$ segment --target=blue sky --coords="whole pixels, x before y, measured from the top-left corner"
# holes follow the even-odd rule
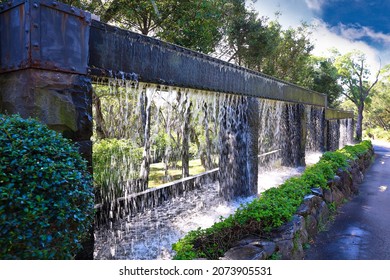
[[[280,11],[279,22],[286,28],[290,26],[295,27],[303,21],[316,26],[315,32],[311,35],[315,45],[314,54],[327,56],[329,48],[334,47],[343,53],[357,49],[361,50],[366,54],[368,62],[372,67],[378,69],[380,59],[382,68],[385,64],[390,64],[390,0],[291,0],[257,0],[253,7],[258,11],[260,16],[267,16],[274,20],[276,11]]]

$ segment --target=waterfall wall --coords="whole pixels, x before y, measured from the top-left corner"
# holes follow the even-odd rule
[[[206,144],[203,157],[211,169],[217,163],[210,158],[218,152],[221,184],[221,193],[226,193],[227,198],[254,193],[259,162],[266,161],[264,154],[272,154],[279,158],[281,164],[289,166],[304,165],[304,157],[306,149],[321,149],[323,137],[326,149],[334,149],[340,145],[339,135],[347,135],[340,131],[340,119],[353,119],[352,113],[326,109],[326,95],[309,90],[239,66],[228,63],[194,51],[92,20],[91,14],[55,1],[41,0],[16,0],[0,5],[0,113],[20,113],[23,117],[34,116],[78,143],[91,163],[92,105],[91,82],[108,77],[115,82],[115,87],[126,87],[129,80],[139,88],[142,83],[149,86],[137,93],[136,106],[120,107],[132,96],[126,93],[113,94],[119,107],[118,119],[112,121],[107,134],[129,139],[136,138],[143,151],[140,172],[142,178],[147,178],[147,171],[152,159],[152,144],[160,131],[156,131],[152,122],[166,121],[165,133],[169,134],[173,125],[177,127],[175,139],[180,139],[178,149],[165,149],[160,156],[164,158],[166,167],[170,165],[170,159],[181,158],[185,165],[190,142],[188,138],[189,122],[194,118],[201,120]],[[327,137],[319,135],[324,118],[328,122]],[[129,128],[129,118],[138,118],[140,125]],[[218,144],[209,140],[213,138],[209,133],[219,135]],[[190,101],[193,95],[203,97],[198,101]],[[214,113],[219,105],[218,124]],[[157,97],[161,102],[152,104],[151,99]],[[164,86],[177,89],[162,92]],[[209,102],[219,96],[221,102]],[[271,99],[274,105],[264,105]],[[199,111],[203,112],[201,117],[196,115]],[[100,116],[96,114],[92,117],[96,120]],[[183,176],[188,175],[184,167]],[[331,143],[337,137],[338,143]]]
[[[325,131],[326,127],[325,112],[325,107],[312,106],[308,105],[310,106],[306,106],[306,118],[307,130],[306,147],[306,151],[310,151],[314,152],[323,151],[325,150]]]
[[[257,191],[257,181],[258,167],[257,160],[258,148],[257,144],[258,134],[258,126],[256,120],[250,116],[256,115],[258,109],[258,100],[249,97],[230,95],[225,95],[221,101],[220,126],[220,135],[219,139],[220,143],[219,180],[221,195],[229,200],[235,197],[254,195]]]

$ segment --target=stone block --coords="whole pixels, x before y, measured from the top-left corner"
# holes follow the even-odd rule
[[[317,195],[315,196],[323,197],[323,192],[322,188],[312,188],[311,190],[312,194]]]
[[[333,203],[334,199],[333,198],[332,191],[329,189],[324,189],[323,194],[324,194],[323,197],[325,202],[329,203]]]
[[[343,204],[345,196],[344,198],[344,196],[342,192],[336,188],[332,190],[332,195],[334,200],[332,201],[334,202],[336,207],[338,207]]]
[[[84,76],[80,75],[33,69],[29,69],[3,74],[0,78],[0,93],[1,99],[0,112],[11,114],[20,114],[23,118],[32,117],[36,118],[53,130],[63,133],[64,136],[75,141],[85,140],[89,140],[92,135],[92,88],[90,79]]]
[[[322,226],[322,225],[326,224],[329,218],[329,209],[324,200],[320,205],[317,212],[317,217],[316,217],[318,224],[318,226]]]
[[[263,248],[252,245],[246,245],[244,246],[234,247],[227,251],[221,259],[224,260],[259,260],[266,259],[267,256]]]
[[[296,215],[294,215],[291,221],[286,223],[277,229],[272,233],[272,238],[274,241],[289,240],[294,238],[295,234],[305,228],[305,220],[302,216]]]
[[[318,229],[317,228],[318,223],[316,218],[312,215],[308,215],[305,219],[306,229],[307,232],[309,237],[310,238],[314,237],[317,233]]]

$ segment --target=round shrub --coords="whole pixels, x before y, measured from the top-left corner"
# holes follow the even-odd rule
[[[77,149],[70,141],[33,119],[22,119],[19,115],[6,116],[0,114],[0,255],[0,259],[72,259],[81,248],[81,243],[88,233],[93,221],[94,203],[93,198],[92,181],[85,161],[79,154]]]

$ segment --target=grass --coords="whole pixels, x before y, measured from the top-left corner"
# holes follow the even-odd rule
[[[182,162],[178,161],[175,168],[169,168],[168,172],[169,180],[164,181],[165,169],[164,163],[157,163],[151,164],[150,168],[149,181],[149,187],[151,188],[169,182],[183,178],[182,177]],[[194,160],[190,160],[189,164],[189,168],[190,176],[196,175],[206,171],[202,165],[200,159],[196,159]]]

